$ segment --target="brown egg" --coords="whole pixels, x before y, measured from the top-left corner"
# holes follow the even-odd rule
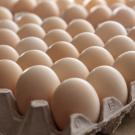
[[[135,80],[135,51],[130,51],[126,52],[120,55],[116,60],[114,64],[114,67],[121,72],[121,73],[124,77],[128,85],[130,85],[131,82]]]
[[[81,19],[74,19],[74,20],[70,22],[66,30],[72,37],[76,36],[78,34],[85,32],[89,32],[94,33],[95,31],[93,27],[88,21]]]
[[[71,42],[72,41],[72,37],[65,31],[61,29],[56,29],[49,31],[46,35],[44,39],[44,40],[47,44],[49,46],[52,44],[56,43],[54,42],[62,41]]]
[[[20,39],[16,33],[11,30],[7,29],[3,29],[5,28],[1,29],[0,30],[0,44],[7,44],[13,47],[16,47],[16,45],[20,40]]]
[[[6,8],[1,6],[0,7],[0,20],[5,19],[13,20],[12,19],[13,17],[11,12],[9,12],[11,11]]]
[[[103,41],[95,34],[93,33],[84,32],[84,33],[79,34],[73,38],[72,43],[78,50],[80,53],[87,48],[91,46],[99,46],[103,47],[104,45]]]
[[[115,3],[125,3],[125,0],[106,0],[107,4],[110,6],[114,4]]]
[[[123,77],[120,73],[120,72],[115,69],[115,68],[108,66],[99,66],[101,67],[97,67],[91,71],[87,79],[90,84],[94,87],[97,93],[101,103],[103,102],[104,98],[109,97],[114,97],[120,100],[122,104],[126,104],[127,102],[128,95],[128,91],[126,83]]]
[[[133,27],[135,24],[135,11],[130,8],[126,7],[120,7],[118,8],[113,11],[112,18],[113,20],[118,22],[122,24],[124,27],[129,28]]]
[[[32,23],[40,25],[42,24],[42,19],[41,21],[40,17],[35,14],[31,13],[27,13],[21,16],[16,19],[16,23],[20,26],[21,26],[25,24]]]
[[[23,39],[17,44],[16,49],[20,55],[21,54],[25,52],[25,51],[32,50],[40,50],[44,52],[46,52],[46,51],[48,48],[47,44],[42,40],[40,38],[34,37],[28,37]]]
[[[70,119],[71,114],[80,113],[87,117],[90,121],[95,122],[97,121],[99,116],[100,110],[100,104],[99,99],[96,92],[95,91],[94,87],[91,85],[86,81],[82,79],[76,78],[72,78],[64,81],[58,86],[52,98],[51,106],[54,118],[56,122],[56,123],[60,129],[63,129],[68,126]]]
[[[107,21],[105,22],[104,22],[98,25],[97,30],[96,28],[96,33],[105,43],[111,38],[118,35],[127,35],[126,28],[125,30],[124,26],[117,22],[113,21]]]
[[[135,42],[135,26],[129,30],[128,35],[128,36],[134,40]]]
[[[52,68],[56,73],[60,79],[62,81],[66,80],[66,79],[75,77],[79,78],[86,79],[87,75],[88,77],[89,72],[87,68],[80,60],[73,58],[65,58],[61,59],[55,62],[53,66],[52,67]]]
[[[38,25],[33,23],[28,23],[30,24],[26,24],[21,27],[17,33],[21,39],[27,37],[33,36],[35,37],[42,38],[40,39],[44,38],[45,34],[45,32],[42,28],[42,27]]]
[[[106,43],[105,47],[112,55],[115,59],[120,55],[125,52],[130,51],[135,51],[135,42],[131,39],[129,37],[122,35],[118,35],[120,36],[116,36],[112,38]]]
[[[78,58],[79,54],[78,50],[70,43],[64,41],[61,41],[57,42],[53,44],[48,48],[47,53],[52,59],[54,62],[60,59],[67,57]]]
[[[53,70],[52,70],[48,67],[40,65],[36,65],[38,66],[33,66],[24,71],[22,75],[20,77],[17,83],[16,89],[17,88],[16,96],[17,104],[21,113],[24,114],[26,113],[30,105],[30,102],[33,100],[39,99],[43,99],[47,101],[48,101],[49,105],[51,100],[51,99],[54,92],[56,88],[60,83],[60,82],[57,76]]]
[[[13,93],[16,94],[16,84],[19,78],[22,73],[22,70],[19,65],[14,62],[15,61],[10,60],[2,59],[4,60],[0,60],[0,88],[6,88],[12,90]]]
[[[15,49],[8,45],[0,45],[0,59],[7,59],[15,61],[17,60],[19,56],[16,50]]]
[[[66,23],[62,18],[58,17],[50,17],[46,18],[43,22],[42,26],[45,31],[47,32],[54,29],[61,29],[65,30],[67,28],[67,24]]]
[[[0,20],[0,30],[2,28],[6,28],[11,30],[15,32],[17,32],[19,29],[18,25],[13,21],[11,20],[6,19],[4,20]]]
[[[112,66],[114,62],[114,60],[112,56],[109,52],[110,51],[108,51],[102,47],[97,46],[94,46],[90,47],[86,49],[80,54],[79,59],[81,61],[86,65],[89,70],[90,71],[99,66],[105,65]]]
[[[68,23],[73,20],[76,19],[85,19],[87,17],[88,13],[87,11],[83,6],[79,5],[76,4],[76,5],[71,6],[64,12],[62,16],[64,20]]]
[[[13,8],[13,12],[15,13],[23,11],[28,12],[34,11],[32,10],[36,7],[37,3],[36,0],[18,0],[18,2],[16,2]]]
[[[97,5],[99,6],[95,6],[92,8],[91,9],[89,12],[89,16],[88,14],[87,20],[96,28],[98,25],[99,24],[105,21],[109,20],[112,14],[112,13],[111,9],[107,6],[103,5]]]
[[[41,17],[42,19],[52,16],[59,16],[59,9],[55,2],[51,1],[45,1],[43,2],[38,4],[36,8],[34,9],[34,13]]]
[[[38,50],[30,50],[25,52],[21,55],[20,55],[17,61],[17,62],[21,67],[23,70],[27,69],[29,67],[36,65],[44,65],[50,67],[54,64],[53,63],[51,59],[47,54],[42,51]]]

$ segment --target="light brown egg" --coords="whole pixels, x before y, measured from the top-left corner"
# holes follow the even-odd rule
[[[13,18],[12,13],[10,12],[11,11],[6,8],[1,6],[0,7],[0,20],[5,19],[6,19],[12,20]]]
[[[135,41],[135,26],[129,30],[128,35],[129,37]]]
[[[13,12],[15,13],[24,11],[27,12],[32,12],[34,8],[35,8],[37,4],[36,0],[18,0],[18,2],[16,2],[13,8]]]
[[[16,50],[15,49],[8,45],[0,45],[0,59],[7,59],[15,61],[17,60],[19,56]]]
[[[36,8],[34,9],[34,13],[41,17],[42,19],[52,16],[59,16],[59,9],[55,2],[53,1],[45,1],[43,2],[38,4]]]
[[[31,13],[27,13],[21,16],[16,19],[16,23],[20,26],[24,25],[25,24],[32,23],[40,25],[42,24],[42,21],[40,17],[35,14]]]
[[[86,49],[80,54],[79,59],[81,61],[86,65],[89,70],[90,71],[99,66],[105,65],[112,66],[114,62],[114,60],[112,56],[109,52],[110,51],[108,51],[102,47],[97,46],[94,46],[90,47]]]
[[[81,33],[74,37],[72,41],[72,44],[77,48],[80,53],[87,48],[91,46],[99,46],[103,47],[104,45],[103,41],[95,34],[93,33],[83,32],[85,33]]]
[[[106,0],[107,4],[110,6],[114,4],[115,3],[125,3],[125,0]]]
[[[90,84],[94,87],[97,93],[101,103],[103,102],[104,98],[109,97],[114,97],[120,100],[122,104],[126,104],[127,102],[128,95],[128,91],[126,83],[123,77],[120,73],[120,72],[115,69],[115,68],[108,66],[99,66],[101,67],[97,67],[91,71],[87,79]]]
[[[99,6],[95,6],[92,8],[91,9],[89,12],[89,16],[88,14],[87,20],[96,28],[98,25],[99,24],[105,21],[109,20],[112,14],[112,13],[111,9],[107,6],[103,5],[97,5]]]
[[[52,70],[48,67],[40,65],[36,65],[38,66],[33,66],[24,71],[22,75],[20,77],[17,83],[16,89],[17,87],[16,97],[17,103],[19,110],[22,114],[25,114],[27,111],[30,105],[30,102],[33,100],[39,99],[43,99],[47,101],[48,101],[49,105],[51,100],[51,99],[54,92],[56,88],[60,83],[59,79],[53,70]]]
[[[106,43],[105,47],[112,55],[115,59],[120,55],[125,52],[130,51],[135,51],[135,43],[132,39],[128,37],[123,35],[118,35],[120,36],[116,36],[112,38]]]
[[[9,45],[13,47],[16,47],[16,45],[20,40],[20,39],[16,33],[11,30],[3,28],[4,29],[0,29],[0,44],[5,44]]]
[[[47,32],[54,29],[61,29],[65,30],[67,28],[67,24],[66,23],[62,18],[58,17],[50,17],[46,18],[43,22],[42,26],[45,31]]]
[[[133,27],[135,24],[135,11],[130,8],[126,7],[120,7],[116,9],[113,11],[112,18],[112,20],[116,21],[122,24],[124,27],[129,28]]]
[[[105,22],[104,22],[98,25],[97,30],[96,28],[96,33],[105,43],[111,38],[118,35],[127,35],[126,28],[125,30],[124,26],[117,22],[113,21],[107,21]]]
[[[52,98],[51,106],[54,118],[56,122],[56,123],[60,129],[63,129],[68,126],[70,119],[71,114],[80,113],[87,117],[91,122],[96,122],[98,119],[100,111],[100,104],[99,99],[96,92],[95,91],[94,87],[91,85],[86,81],[82,79],[76,78],[72,78],[64,81],[58,86]]]
[[[64,41],[61,41],[57,42],[51,45],[48,49],[46,53],[51,57],[54,62],[60,59],[67,57],[78,58],[79,54],[78,50],[70,43]]]
[[[78,34],[85,32],[89,32],[94,33],[95,31],[93,27],[88,21],[81,19],[74,19],[74,20],[70,22],[66,30],[72,37],[76,36]]]
[[[121,73],[124,77],[128,85],[130,85],[131,82],[135,80],[135,51],[130,51],[126,52],[120,55],[116,60],[114,64],[114,67],[121,72]]]
[[[66,79],[75,77],[79,78],[86,79],[87,75],[88,77],[89,72],[86,66],[79,60],[75,58],[63,58],[55,62],[53,66],[52,67],[52,68],[56,73],[60,79],[62,81],[66,80]]]
[[[37,37],[42,39],[43,37],[44,39],[45,33],[45,32],[42,27],[38,25],[33,23],[28,23],[30,24],[26,24],[21,27],[17,33],[22,40],[23,38],[32,36]]]
[[[14,62],[15,61],[10,60],[2,59],[4,60],[0,60],[0,88],[6,88],[12,90],[13,93],[16,94],[16,84],[19,78],[22,73],[22,70],[19,65]]]
[[[87,17],[88,13],[87,11],[83,6],[79,5],[76,4],[76,5],[71,6],[64,12],[62,16],[64,20],[68,23],[73,20],[76,19],[85,19]]]
[[[62,41],[71,42],[72,41],[72,37],[65,31],[61,29],[56,29],[49,31],[46,35],[44,39],[44,40],[47,44],[49,46],[52,44],[56,43],[54,42]]]
[[[21,54],[25,52],[25,51],[32,50],[40,50],[44,52],[46,52],[46,51],[48,48],[47,44],[42,40],[40,38],[34,37],[27,37],[23,39],[16,45],[16,49],[20,55]]]
[[[11,30],[15,32],[17,32],[19,29],[18,25],[13,21],[8,19],[4,19],[6,20],[0,20],[0,30],[2,28],[6,28]]]

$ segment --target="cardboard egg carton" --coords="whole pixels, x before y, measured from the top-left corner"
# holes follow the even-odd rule
[[[13,96],[11,91],[6,89],[1,89],[0,92],[0,135],[109,135],[115,132],[116,130],[121,124],[124,119],[132,119],[135,115],[135,82],[131,82],[131,88],[129,94],[129,102],[127,105],[123,106],[120,102],[120,101],[113,97],[106,98],[103,102],[100,119],[98,123],[93,123],[89,121],[86,117],[81,114],[73,114],[70,118],[70,122],[66,128],[62,131],[57,130],[56,126],[54,122],[47,102],[43,100],[36,100],[31,102],[31,106],[25,116],[22,116],[18,113],[14,96]]]

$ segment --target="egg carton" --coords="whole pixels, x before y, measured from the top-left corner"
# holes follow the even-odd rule
[[[1,89],[0,92],[0,135],[109,135],[115,132],[116,130],[121,124],[124,119],[132,119],[135,115],[135,82],[132,82],[129,94],[129,101],[127,105],[123,106],[119,100],[113,97],[105,98],[103,102],[103,106],[102,106],[100,119],[98,123],[93,123],[86,118],[86,117],[81,114],[75,114],[71,115],[69,124],[67,126],[63,131],[59,131],[56,126],[53,119],[47,102],[43,100],[36,100],[31,102],[31,105],[28,111],[25,116],[21,116],[18,112],[16,104],[16,101],[11,91],[6,89]]]

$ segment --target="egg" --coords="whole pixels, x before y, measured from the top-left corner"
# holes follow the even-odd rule
[[[87,48],[91,46],[99,46],[103,47],[104,45],[103,41],[99,38],[96,34],[87,32],[82,32],[84,33],[81,33],[77,35],[73,38],[72,43],[78,50],[80,53]]]
[[[122,24],[124,27],[129,28],[133,27],[135,24],[135,13],[133,9],[127,7],[121,6],[123,7],[120,7],[114,10],[112,16],[112,20],[114,20]]]
[[[46,53],[51,57],[54,62],[60,59],[67,57],[78,58],[79,54],[78,50],[74,47],[71,43],[63,41],[58,41],[60,42],[57,42],[51,45],[48,49]]]
[[[33,23],[28,23],[30,24],[26,24],[21,27],[17,33],[22,40],[23,38],[32,36],[37,37],[42,39],[43,37],[44,39],[45,34],[46,34],[44,30],[43,30],[41,26],[38,25]]]
[[[91,71],[87,79],[90,84],[94,87],[97,93],[101,103],[102,105],[102,103],[104,99],[104,98],[109,97],[114,97],[120,100],[123,105],[127,103],[128,93],[128,91],[126,83],[123,77],[120,73],[120,72],[115,69],[115,68],[108,66],[99,66],[101,67],[97,67]]]
[[[19,29],[18,25],[13,21],[8,19],[4,19],[6,20],[0,20],[0,30],[2,28],[6,28],[11,30],[15,32],[17,32]]]
[[[106,0],[107,4],[110,6],[114,4],[115,3],[125,3],[125,0]]]
[[[128,35],[128,36],[134,40],[135,42],[135,26],[129,30]]]
[[[132,39],[128,37],[123,35],[118,35],[120,36],[116,36],[112,38],[109,40],[108,41],[105,46],[106,49],[112,54],[115,59],[120,55],[125,52],[130,51],[135,51],[135,43]]]
[[[109,51],[108,51],[102,47],[97,46],[93,46],[91,47],[90,47],[86,49],[80,54],[79,59],[81,61],[86,65],[89,70],[90,71],[99,66],[105,65],[112,66],[114,62],[114,58],[112,56]]]
[[[12,90],[12,91],[16,96],[16,84],[19,78],[22,73],[22,70],[19,65],[14,62],[15,61],[10,60],[2,59],[4,60],[0,60],[0,88],[6,88]]]
[[[97,95],[93,86],[86,81],[82,79],[76,78],[71,78],[62,82],[57,88],[52,98],[51,106],[54,118],[56,122],[56,123],[60,129],[63,129],[68,126],[70,119],[71,114],[80,113],[87,117],[90,121],[95,122],[97,121],[99,116],[100,110],[100,104],[99,99]]]
[[[48,31],[56,29],[61,29],[65,30],[67,28],[67,24],[66,23],[62,18],[58,17],[50,17],[46,18],[43,22],[42,27],[46,32],[50,32]]]
[[[0,20],[5,19],[7,19],[12,20],[13,18],[13,16],[9,9],[8,9],[4,7],[0,6]]]
[[[85,32],[89,32],[94,33],[95,31],[92,25],[87,21],[83,19],[74,19],[74,20],[70,22],[66,30],[72,37],[76,36],[78,34]]]
[[[48,48],[47,44],[42,40],[40,38],[34,37],[27,37],[23,39],[16,45],[16,49],[20,55],[21,54],[25,52],[25,51],[32,50],[40,50],[44,52],[46,52],[46,51]]]
[[[92,8],[91,9],[89,12],[89,14],[87,18],[88,21],[96,28],[98,25],[99,24],[110,19],[112,14],[112,13],[111,9],[107,6],[103,5],[97,5],[99,6],[95,6]]]
[[[71,42],[72,41],[72,37],[65,31],[61,29],[55,29],[50,31],[49,31],[44,38],[44,40],[47,44],[49,46],[52,44],[56,43],[54,42],[62,41]]]
[[[120,3],[118,2],[113,4],[109,7],[113,10],[114,10],[120,7],[123,7],[127,6],[123,3]]]
[[[17,63],[20,65],[23,70],[24,70],[32,66],[37,65],[44,65],[50,67],[54,64],[53,63],[51,59],[47,54],[42,51],[38,50],[31,50],[24,52],[22,55],[21,54],[17,60]]]
[[[106,42],[111,38],[118,35],[127,35],[126,28],[125,30],[124,26],[117,22],[113,21],[107,21],[105,22],[104,22],[98,25],[98,26],[95,33],[105,42]]]
[[[128,85],[130,86],[130,83],[135,80],[135,51],[130,51],[126,52],[120,55],[116,60],[114,64],[114,69],[115,67],[118,71],[122,72],[121,73],[124,77]]]
[[[52,96],[55,90],[58,86],[60,83],[59,79],[53,70],[52,70],[48,67],[40,65],[36,65],[38,66],[33,66],[24,71],[20,77],[17,83],[16,88],[16,95],[17,105],[19,109],[20,113],[25,114],[27,111],[30,105],[30,102],[33,100],[39,99],[43,99],[47,101],[48,101],[49,105],[50,104]]]
[[[67,57],[68,58],[63,58],[57,61],[53,64],[52,68],[56,73],[60,79],[62,81],[66,80],[66,79],[75,77],[79,78],[86,79],[87,75],[88,77],[89,72],[86,66],[79,60],[75,58],[71,58]]]
[[[11,30],[3,28],[1,29],[0,30],[0,44],[6,44],[11,46],[15,48],[17,43],[21,40],[20,39],[16,33]]]
[[[59,9],[55,2],[51,1],[45,1],[43,2],[38,4],[36,8],[34,9],[34,13],[41,17],[42,19],[52,16],[59,16]]]
[[[79,5],[75,4],[77,5],[73,5],[71,6],[66,10],[65,11],[62,16],[64,20],[68,23],[73,20],[76,19],[85,19],[87,17],[88,13],[87,11],[83,6]]]

